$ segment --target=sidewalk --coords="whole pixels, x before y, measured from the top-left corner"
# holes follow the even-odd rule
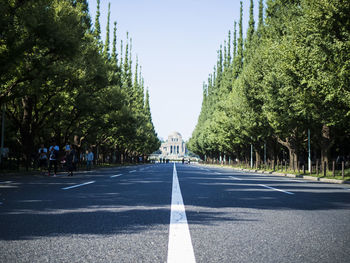
[[[327,183],[344,184],[350,184],[350,180],[343,180],[327,178],[318,177],[307,175],[300,175],[285,173],[277,172],[273,172],[261,170],[254,169],[234,168],[236,167],[222,165],[208,164],[200,164],[210,167],[218,167],[222,168],[235,170],[240,171],[257,173],[262,174],[269,174],[279,176],[283,176],[293,178],[303,179],[307,180],[323,182]]]

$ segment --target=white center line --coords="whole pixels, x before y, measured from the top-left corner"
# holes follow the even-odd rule
[[[112,178],[113,178],[121,176],[123,174],[116,174],[118,175],[113,175],[109,177]]]
[[[172,197],[171,205],[170,228],[169,232],[168,255],[167,262],[170,263],[176,262],[181,263],[185,262],[190,263],[195,262],[195,258],[188,225],[187,220],[186,214],[180,187],[177,175],[176,166],[174,162],[173,174]]]
[[[67,187],[63,188],[62,189],[62,190],[66,190],[82,186],[90,184],[95,183],[95,181],[92,181],[88,182],[80,184]]]
[[[262,184],[259,184],[260,186],[270,189],[277,191],[279,191],[287,194],[294,195],[294,193],[286,191],[272,187]]]
[[[131,170],[133,171],[129,171],[129,173],[133,173],[137,171],[135,170]]]

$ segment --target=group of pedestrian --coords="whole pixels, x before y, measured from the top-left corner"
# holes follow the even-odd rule
[[[66,165],[68,176],[73,176],[73,171],[76,170],[76,165],[78,161],[77,154],[75,147],[67,143],[64,149],[65,153],[63,158],[60,159],[60,149],[58,145],[53,141],[50,146],[49,149],[45,148],[44,144],[42,144],[38,151],[39,157],[39,167],[42,172],[48,169],[48,176],[51,176],[51,172],[53,169],[53,177],[57,176],[58,165],[60,160],[62,161],[62,163]]]

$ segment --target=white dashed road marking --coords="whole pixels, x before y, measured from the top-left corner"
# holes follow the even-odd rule
[[[90,184],[95,183],[95,181],[91,181],[89,182],[88,182],[81,184],[71,186],[63,188],[62,189],[62,190],[66,190],[79,187],[82,186]]]
[[[232,176],[228,176],[231,178],[237,180],[242,180],[242,179]]]
[[[121,176],[123,174],[116,174],[118,175],[113,175],[109,177],[112,178],[113,178]]]
[[[262,184],[259,184],[260,186],[270,189],[277,191],[279,191],[287,194],[294,195],[294,193],[286,191],[272,187]]]

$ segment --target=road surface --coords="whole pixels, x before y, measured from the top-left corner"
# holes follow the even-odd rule
[[[338,185],[243,172],[226,169],[184,164],[157,164],[128,167],[110,168],[78,173],[73,177],[62,176],[55,177],[0,177],[0,262],[188,262],[350,262],[350,188],[346,185]]]

